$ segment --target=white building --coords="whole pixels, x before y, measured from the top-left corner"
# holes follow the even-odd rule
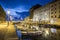
[[[32,6],[30,13],[32,17],[34,23],[35,22],[37,21],[38,22],[45,21],[43,22],[48,22],[52,24],[60,24],[59,19],[60,21],[60,0],[56,1],[55,1],[43,6],[35,7],[37,6],[36,4],[33,8]]]

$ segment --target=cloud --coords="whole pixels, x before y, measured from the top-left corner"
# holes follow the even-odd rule
[[[7,15],[7,11],[10,10],[10,15],[14,15],[18,17],[19,16],[15,13],[18,12],[22,12],[20,13],[25,12],[29,11],[29,10],[33,5],[37,4],[44,5],[52,1],[53,0],[0,0],[0,3],[3,7],[6,12]]]
[[[6,14],[8,14],[7,11],[10,11],[10,15],[18,15],[16,14],[14,9],[5,9]]]

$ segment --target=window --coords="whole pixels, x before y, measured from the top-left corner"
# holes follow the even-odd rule
[[[60,19],[60,14],[59,17]]]
[[[60,32],[58,35],[60,36]]]
[[[53,11],[53,9],[50,10]]]
[[[50,13],[53,14],[53,12]]]
[[[53,7],[53,5],[50,6]]]
[[[56,14],[55,17],[56,19]]]
[[[53,18],[53,16],[50,17]]]
[[[55,11],[55,13],[56,13],[56,12]]]
[[[56,7],[56,4],[55,5]]]
[[[55,9],[56,11],[56,8]]]
[[[0,13],[1,15],[1,11]]]
[[[60,11],[59,12],[60,14]]]
[[[1,11],[0,13],[1,15]]]
[[[59,3],[60,5],[60,2]]]
[[[59,8],[60,10],[60,5]]]

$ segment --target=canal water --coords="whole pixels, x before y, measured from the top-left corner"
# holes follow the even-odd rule
[[[25,38],[28,40],[60,40],[60,29],[58,28],[46,28],[44,29],[49,29],[49,33],[48,31],[47,33],[43,31],[43,33],[39,35],[32,35],[28,34],[26,35],[22,35],[22,39],[26,39]],[[38,32],[37,34],[39,34]]]
[[[57,29],[50,29],[54,31],[50,32],[49,32],[48,36],[46,33],[45,35],[45,31],[43,34],[39,35],[32,35],[28,34],[26,35],[22,35],[22,39],[25,40],[23,39],[30,40],[60,40],[60,32],[56,32],[60,30],[60,29],[55,30]]]
[[[42,32],[42,33],[41,35],[38,31],[38,33],[33,33],[35,34],[31,33],[31,34],[27,32],[27,34],[26,35],[21,33],[22,32],[18,29],[17,28],[15,24],[14,26],[16,29],[16,33],[19,39],[20,40],[60,40],[60,28],[46,28],[40,27],[40,28]],[[43,28],[43,32],[42,30]]]

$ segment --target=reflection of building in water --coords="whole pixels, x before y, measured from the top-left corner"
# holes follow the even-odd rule
[[[59,19],[60,21],[60,0],[56,1],[55,1],[48,4],[44,6],[40,6],[36,7],[38,5],[33,6],[30,10],[30,18],[34,19],[32,20],[35,21],[39,21],[37,22],[41,21],[39,22],[43,21],[53,24],[58,24],[59,26],[60,22]]]
[[[50,36],[51,38],[49,39],[54,40],[60,40],[60,29],[56,28],[51,28]]]
[[[5,21],[6,19],[6,14],[4,10],[0,4],[0,21]]]
[[[40,30],[43,30],[42,36],[44,37],[44,40],[46,39],[47,40],[60,40],[60,29],[56,28],[44,28]],[[49,29],[50,29],[50,30],[49,31]]]

